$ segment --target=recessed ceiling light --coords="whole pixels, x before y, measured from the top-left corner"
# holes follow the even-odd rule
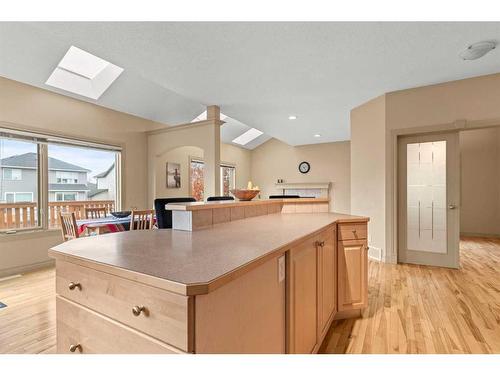
[[[46,84],[66,91],[94,99],[98,99],[110,86],[118,77],[123,72],[123,68],[117,66],[109,62],[76,47],[72,45],[67,52],[46,82]]]
[[[480,42],[470,45],[466,50],[462,51],[459,55],[463,60],[474,60],[479,58],[483,56],[492,50],[496,48],[496,43],[489,41],[483,41],[485,42]]]
[[[296,120],[297,118],[297,116],[293,115],[291,115],[287,118],[290,120]]]
[[[247,131],[234,139],[233,140],[232,142],[241,145],[245,145],[258,137],[264,133],[259,130],[254,128],[252,128]]]
[[[318,138],[322,136],[319,134],[314,134],[314,137]]]

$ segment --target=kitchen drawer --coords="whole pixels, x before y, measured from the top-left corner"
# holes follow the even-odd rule
[[[342,223],[338,225],[338,241],[348,240],[352,240],[367,239],[367,225],[364,223],[359,224],[351,223]]]
[[[161,289],[67,262],[58,260],[56,270],[56,292],[63,297],[80,304],[176,347],[184,351],[192,352],[192,339],[193,331],[190,327],[192,310],[192,303],[189,297],[175,294]],[[71,283],[79,283],[77,287],[70,288]],[[138,315],[137,307],[145,307]],[[132,308],[136,308],[135,315]]]
[[[111,319],[94,312],[84,307],[57,296],[56,300],[57,322],[57,352],[60,354],[68,353],[81,354],[124,354],[129,353],[152,354],[162,353],[167,354],[181,353],[182,352],[146,335],[121,324]],[[75,348],[72,352],[70,347],[80,345]]]

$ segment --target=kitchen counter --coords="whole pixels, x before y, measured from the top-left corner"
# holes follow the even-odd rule
[[[168,290],[186,295],[203,294],[231,279],[233,273],[276,252],[282,252],[305,237],[312,235],[337,222],[366,222],[368,218],[349,215],[332,213],[321,213],[317,214],[275,214],[250,218],[216,225],[205,229],[192,232],[169,230],[137,231],[128,231],[104,235],[81,238],[63,243],[51,249],[48,253],[55,258],[74,258],[98,264],[100,268],[112,273],[116,272],[115,268],[157,278],[155,285],[160,284]]]
[[[358,316],[368,303],[367,218],[333,213],[271,213],[268,209],[260,216],[246,217],[189,231],[171,229],[130,231],[76,239],[54,247],[48,252],[56,261],[57,352],[70,354],[111,353],[311,353],[317,352],[333,320]],[[256,204],[244,207],[274,207]],[[199,210],[213,214],[212,210]]]

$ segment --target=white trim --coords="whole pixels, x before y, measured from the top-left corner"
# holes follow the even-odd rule
[[[78,199],[78,195],[79,191],[55,191],[55,202],[68,202],[77,201]],[[64,199],[65,194],[71,194],[75,195],[75,199],[72,200],[68,200]],[[58,200],[57,194],[61,194],[63,195],[63,199],[62,200]]]
[[[368,250],[368,258],[373,260],[380,261],[378,262],[382,261],[382,250],[379,248],[372,246],[369,245]]]
[[[13,204],[18,203],[20,203],[20,202],[17,202],[15,198],[16,196],[16,194],[30,194],[31,196],[31,201],[28,203],[37,203],[33,201],[34,195],[34,193],[32,192],[19,192],[15,191],[17,192],[4,192],[4,200],[8,205],[7,200],[7,194],[13,194],[14,196],[14,200]],[[23,203],[28,201],[21,201],[22,204]]]
[[[23,179],[23,177],[22,168],[8,167],[1,166],[2,168],[2,177],[4,181],[22,181]],[[5,174],[6,170],[15,171],[19,171],[20,173],[20,178],[18,179],[9,179],[5,177]]]

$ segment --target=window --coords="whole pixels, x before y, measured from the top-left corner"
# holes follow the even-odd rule
[[[22,170],[20,169],[7,168],[3,168],[3,179],[5,180],[14,181],[18,181],[22,180]]]
[[[204,179],[203,174],[204,164],[203,160],[197,159],[191,159],[190,166],[190,186],[191,196],[195,198],[198,201],[204,201]],[[235,166],[227,164],[220,164],[221,191],[220,194],[223,196],[230,196],[230,190],[234,189],[236,184],[235,179],[236,170]]]
[[[68,210],[75,213],[78,220],[85,211],[85,206],[104,207],[109,211],[119,210],[120,188],[121,184],[119,180],[121,151],[118,147],[95,144],[80,141],[0,128],[0,232],[57,228],[59,225],[58,214]],[[47,166],[43,170],[40,166]],[[46,200],[39,197],[47,197]]]
[[[234,166],[226,165],[221,165],[220,169],[221,169],[220,173],[221,177],[221,195],[224,196],[230,196],[230,190],[234,189],[235,187],[235,168]]]
[[[71,207],[74,211],[83,213],[86,206],[93,205],[107,207],[109,211],[113,211],[116,206],[117,192],[117,172],[115,167],[118,154],[117,152],[73,145],[66,145],[49,143],[48,147],[49,175],[49,186],[48,193],[49,207],[54,207],[54,212]],[[49,227],[58,225],[57,217],[49,216]],[[65,202],[64,205],[57,202]]]
[[[74,172],[56,171],[56,179],[57,183],[66,184],[77,184],[79,175],[78,172]]]
[[[32,229],[41,227],[39,204],[39,180],[40,176],[39,165],[40,146],[34,141],[4,137],[0,129],[0,231],[19,229]]]
[[[56,201],[76,201],[77,199],[77,193],[73,192],[57,192],[56,195]]]
[[[33,202],[33,193],[31,192],[6,192],[5,195],[5,201],[6,203],[10,203]]]
[[[204,162],[201,160],[192,159],[190,163],[190,182],[191,196],[195,198],[198,201],[204,201],[204,183],[203,172]]]

